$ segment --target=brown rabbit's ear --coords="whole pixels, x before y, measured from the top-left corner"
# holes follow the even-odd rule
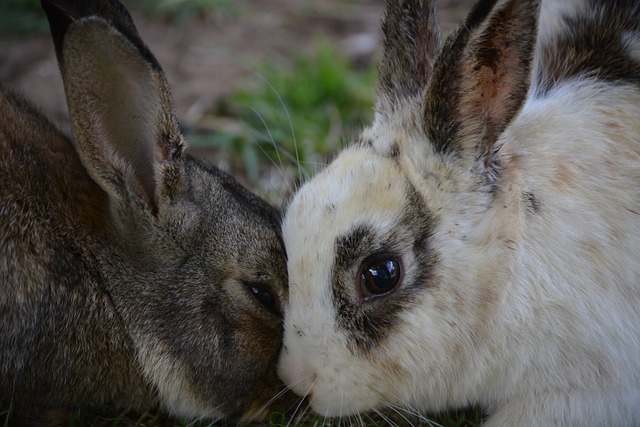
[[[132,19],[126,8],[117,0],[90,1],[84,0],[41,0],[41,6],[47,15],[56,52],[59,62],[61,62],[62,48],[63,40],[69,27],[77,20],[91,16],[97,16],[107,21],[130,39],[139,40],[139,36]]]
[[[120,199],[126,193],[135,193],[154,214],[158,209],[158,199],[166,168],[170,166],[172,161],[181,156],[185,146],[174,112],[168,84],[156,60],[131,29],[126,34],[101,17],[91,16],[74,21],[63,36],[59,56],[67,100],[76,140],[77,148],[85,166],[99,185],[113,197]]]
[[[438,53],[440,41],[439,32],[439,24],[433,0],[388,0],[383,25],[384,42],[383,55],[379,69],[379,80],[378,109],[383,111],[387,109],[395,110],[399,106],[405,104],[407,99],[423,95],[429,79]]]
[[[439,152],[463,154],[464,150],[474,150],[468,153],[475,157],[490,152],[497,139],[518,113],[526,100],[530,84],[532,61],[535,48],[540,0],[481,0],[471,12],[465,24],[448,39],[437,62],[425,102],[425,130],[430,140]]]

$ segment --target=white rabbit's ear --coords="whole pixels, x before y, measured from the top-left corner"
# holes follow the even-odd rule
[[[407,99],[417,96],[423,96],[433,68],[438,52],[440,43],[438,18],[435,9],[434,1],[428,0],[387,0],[385,16],[382,26],[384,37],[384,44],[383,55],[379,69],[378,111],[394,110],[400,106],[406,104]]]
[[[119,17],[117,10],[105,18],[91,15],[83,18],[82,13],[91,13],[80,9],[61,11],[52,6],[48,12],[62,74],[78,152],[87,170],[101,187],[113,198],[120,201],[124,194],[136,195],[152,213],[158,212],[159,196],[167,168],[182,155],[185,145],[174,113],[172,101],[166,78],[156,60],[140,40],[128,14]]]
[[[465,24],[448,39],[436,63],[425,103],[425,132],[437,151],[476,158],[491,152],[494,144],[500,135],[519,112],[527,97],[531,79],[532,60],[535,48],[540,0],[481,0],[471,12]],[[488,165],[492,159],[484,159]]]

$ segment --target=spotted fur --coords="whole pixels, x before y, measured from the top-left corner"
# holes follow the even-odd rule
[[[349,415],[393,405],[429,412],[476,404],[486,409],[488,426],[577,426],[640,425],[640,232],[640,173],[639,2],[618,0],[480,0],[463,25],[439,48],[433,3],[425,0],[388,0],[384,26],[385,40],[375,121],[357,140],[371,143],[351,145],[294,196],[284,219],[283,235],[288,255],[290,297],[285,312],[284,348],[279,361],[279,374],[297,393],[308,396],[313,410],[328,416]],[[362,260],[381,252],[401,260],[404,280],[390,293],[366,299],[358,291],[358,273]]]

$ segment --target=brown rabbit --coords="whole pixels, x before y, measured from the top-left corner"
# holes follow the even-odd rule
[[[160,407],[182,417],[215,417],[238,414],[247,409],[273,371],[282,335],[281,307],[287,295],[285,255],[279,229],[280,213],[219,170],[185,153],[186,143],[178,126],[167,81],[157,61],[142,42],[127,11],[118,1],[42,0],[47,13],[63,80],[75,138],[73,143],[25,100],[3,87],[0,92],[0,405],[24,412],[63,408],[112,406],[143,410]]]

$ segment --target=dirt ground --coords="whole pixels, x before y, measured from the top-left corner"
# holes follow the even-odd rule
[[[308,52],[321,40],[332,43],[355,61],[370,62],[379,50],[380,30],[384,0],[238,0],[238,15],[197,19],[181,25],[146,18],[136,13],[132,14],[143,39],[162,65],[172,88],[178,116],[183,123],[193,122],[205,108],[238,86],[252,74],[252,64],[263,58],[275,58]],[[35,103],[52,120],[69,133],[69,127],[62,84],[49,34],[45,33],[26,37],[0,33],[0,81],[18,90]],[[445,32],[462,19],[469,7],[469,0],[444,0],[440,2],[441,22]]]

